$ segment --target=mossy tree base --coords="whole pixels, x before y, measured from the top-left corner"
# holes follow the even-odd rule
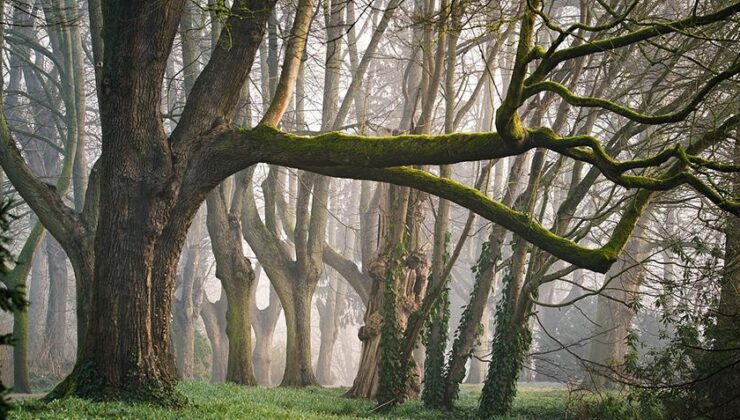
[[[137,375],[130,375],[131,380],[121,384],[111,384],[101,375],[97,371],[91,362],[85,363],[78,363],[68,377],[59,384],[43,399],[48,402],[59,399],[70,398],[80,398],[98,402],[107,401],[120,401],[134,403],[143,403],[172,408],[180,408],[185,406],[190,402],[176,387],[176,381],[173,379],[137,378]]]

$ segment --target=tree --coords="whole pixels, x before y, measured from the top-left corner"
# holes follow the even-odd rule
[[[666,23],[655,23],[586,44],[564,47],[573,30],[564,30],[547,51],[534,45],[535,20],[542,17],[539,3],[530,4],[521,17],[518,44],[511,81],[495,119],[497,133],[391,136],[374,138],[338,133],[309,136],[290,135],[276,129],[292,95],[314,7],[309,0],[299,2],[275,94],[259,125],[251,130],[231,127],[240,92],[253,63],[275,2],[271,0],[234,1],[212,56],[194,83],[178,125],[166,136],[160,110],[163,77],[184,6],[185,0],[168,0],[155,4],[143,1],[110,1],[102,4],[102,52],[97,48],[95,62],[103,64],[97,81],[102,131],[102,154],[94,170],[83,209],[68,208],[57,192],[37,180],[20,155],[4,119],[0,120],[0,163],[15,187],[67,253],[75,269],[80,294],[81,330],[77,363],[72,374],[53,392],[56,396],[75,395],[104,398],[130,398],[178,404],[181,400],[174,389],[175,369],[170,340],[170,317],[176,268],[189,226],[201,204],[219,183],[234,173],[260,162],[293,167],[325,175],[372,179],[415,188],[456,202],[518,234],[520,238],[572,264],[604,273],[617,259],[653,191],[688,185],[726,211],[740,213],[740,203],[695,176],[691,167],[723,169],[722,164],[698,156],[709,145],[723,140],[739,118],[728,118],[701,141],[680,148],[669,142],[657,153],[644,158],[621,161],[606,152],[597,138],[585,135],[563,137],[547,127],[526,128],[518,111],[529,98],[552,91],[568,103],[604,109],[644,124],[664,124],[681,121],[697,109],[707,95],[740,71],[737,63],[715,72],[678,112],[649,115],[603,99],[578,96],[547,78],[561,63],[727,20],[740,10],[739,3],[677,18]],[[599,248],[588,248],[549,231],[528,214],[507,207],[464,185],[404,165],[445,164],[518,155],[535,148],[552,151],[596,166],[612,183],[641,190],[622,213],[609,239]],[[403,261],[395,250],[386,247],[388,284],[398,285]],[[628,172],[652,167],[679,158],[663,176],[635,175]],[[408,194],[393,186],[391,206],[400,206]],[[321,260],[313,237],[306,240],[306,253]],[[307,184],[324,189],[323,182],[306,173]],[[98,18],[95,0],[91,1],[91,20]],[[298,268],[313,272],[317,263]]]
[[[6,235],[10,222],[8,212],[10,206],[10,202],[4,202],[0,207],[0,279],[5,280],[4,278],[10,270],[7,265],[11,258],[10,253],[6,246],[8,239]],[[3,311],[22,311],[28,304],[24,296],[23,286],[12,288],[0,287],[0,309]],[[0,416],[5,417],[10,408],[5,399],[5,395],[8,390],[0,380]],[[5,334],[0,337],[0,345],[12,345],[12,334]]]

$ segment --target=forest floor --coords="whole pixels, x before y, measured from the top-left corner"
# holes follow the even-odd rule
[[[182,383],[179,388],[192,402],[185,408],[174,410],[146,405],[128,404],[117,402],[95,403],[78,399],[56,401],[47,404],[35,399],[22,399],[14,401],[10,419],[75,419],[98,418],[155,419],[343,419],[369,418],[418,419],[456,419],[475,418],[480,386],[464,384],[458,406],[453,412],[424,409],[420,401],[409,402],[384,413],[376,413],[372,401],[343,398],[344,389],[311,387],[303,389],[248,387],[226,384]],[[551,419],[591,417],[581,403],[585,400],[593,400],[594,396],[571,393],[562,387],[520,384],[511,418],[522,419]]]

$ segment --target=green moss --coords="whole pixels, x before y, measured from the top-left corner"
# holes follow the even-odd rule
[[[121,387],[114,387],[106,383],[105,379],[98,372],[92,361],[78,363],[71,374],[43,399],[48,402],[61,399],[72,398],[82,398],[92,401],[116,401],[153,404],[165,407],[174,408],[185,407],[188,403],[187,398],[177,390],[175,384],[164,381],[147,380],[134,386],[125,385]],[[133,383],[139,381],[129,381]]]

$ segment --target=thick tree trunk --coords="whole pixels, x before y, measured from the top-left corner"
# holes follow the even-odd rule
[[[286,357],[285,371],[280,386],[291,386],[300,387],[319,384],[312,368],[311,351],[311,299],[313,295],[313,290],[308,288],[303,282],[297,281],[292,289],[290,302],[282,302],[285,314],[287,330]]]
[[[255,385],[256,382],[252,364],[251,325],[250,321],[251,305],[251,288],[255,286],[252,280],[244,283],[237,282],[233,284],[224,284],[227,298],[226,323],[226,330],[228,338],[228,356],[226,381],[246,385]]]

